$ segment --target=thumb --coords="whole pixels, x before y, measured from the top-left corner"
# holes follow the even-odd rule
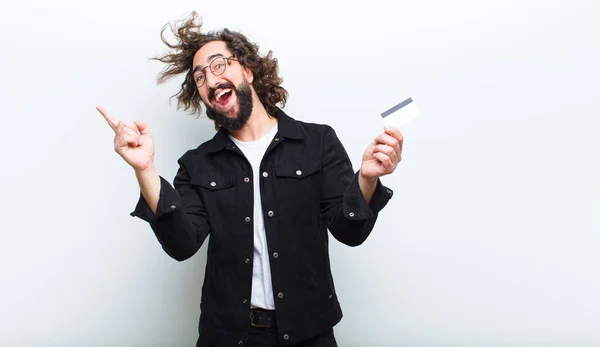
[[[134,124],[137,126],[138,130],[142,135],[149,134],[149,130],[146,122],[134,121]]]

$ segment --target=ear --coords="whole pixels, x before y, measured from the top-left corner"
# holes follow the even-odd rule
[[[247,81],[250,85],[253,81],[253,73],[249,68],[245,67],[244,68],[244,74]]]

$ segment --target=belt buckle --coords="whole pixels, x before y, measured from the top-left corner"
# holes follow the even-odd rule
[[[255,316],[254,315],[254,310],[251,310],[250,313],[250,325],[253,327],[267,328],[271,326],[268,325],[260,324],[255,323],[254,320]]]

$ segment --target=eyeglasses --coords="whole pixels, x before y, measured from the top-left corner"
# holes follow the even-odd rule
[[[206,80],[205,68],[209,67],[213,75],[216,76],[222,75],[225,71],[227,65],[230,65],[232,60],[238,61],[232,56],[228,57],[224,57],[220,56],[212,60],[209,65],[202,68],[198,74],[194,76],[194,81],[197,87],[198,88],[202,87]]]

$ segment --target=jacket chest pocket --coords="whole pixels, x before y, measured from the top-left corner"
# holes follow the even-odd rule
[[[215,215],[224,217],[228,215],[230,210],[234,203],[234,190],[235,186],[234,181],[235,174],[228,172],[207,172],[194,175],[191,178],[191,182],[198,190],[206,208],[210,215]]]
[[[302,201],[316,194],[317,198],[320,191],[320,174],[321,166],[320,162],[316,160],[304,161],[296,161],[290,160],[281,163],[275,167],[275,174],[278,179],[277,184],[277,188],[284,192],[287,196],[291,196],[295,197],[302,196]]]

